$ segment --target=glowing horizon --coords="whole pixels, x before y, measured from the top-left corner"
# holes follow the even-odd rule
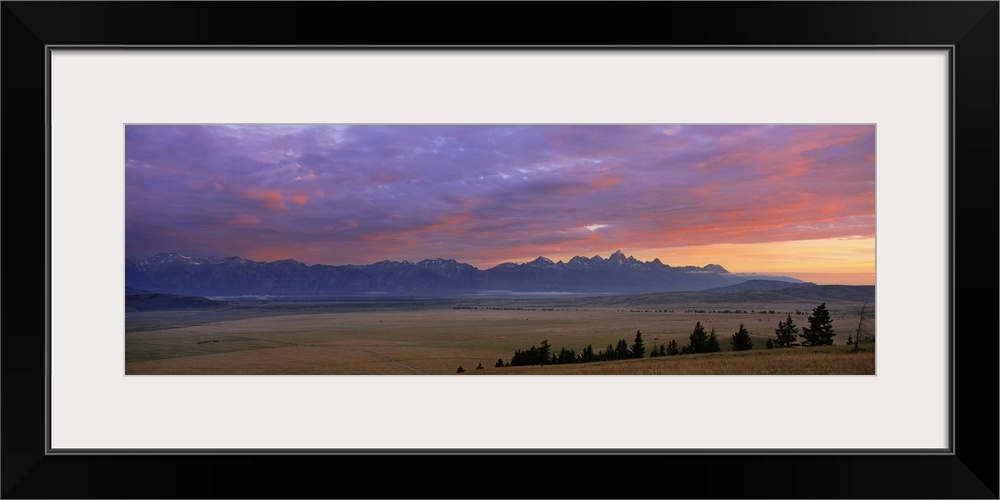
[[[309,264],[366,264],[375,262],[451,258],[485,270],[503,262],[527,262],[539,256],[565,261],[577,255],[606,257],[618,249],[644,262],[655,259],[672,266],[719,264],[734,273],[780,274],[822,284],[874,284],[875,127],[866,125],[679,125],[491,126],[480,125],[300,126],[185,126],[131,125],[126,126],[126,256],[143,258],[164,251],[193,256],[238,256],[261,261],[293,259]]]

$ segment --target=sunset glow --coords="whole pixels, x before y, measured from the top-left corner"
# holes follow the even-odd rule
[[[485,269],[504,262],[525,262],[539,256],[565,261],[577,255],[606,257],[617,249],[644,261],[656,259],[673,266],[720,264],[732,273],[780,274],[822,284],[875,284],[875,126],[866,125],[693,125],[518,126],[442,125],[336,126],[176,126],[126,125],[125,172],[126,256],[142,258],[165,251],[194,256],[237,256],[264,261],[294,259],[310,264],[367,264],[383,260],[414,261],[435,257],[450,258]]]

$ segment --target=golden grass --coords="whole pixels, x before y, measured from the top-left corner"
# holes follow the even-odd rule
[[[856,353],[851,351],[851,346],[832,346],[805,348],[759,350],[690,355],[683,355],[632,360],[580,364],[498,368],[487,372],[481,371],[475,373],[498,375],[508,374],[513,375],[875,375],[875,344],[862,344],[862,350]]]
[[[153,321],[145,323],[149,330],[135,330],[125,333],[125,374],[306,374],[355,375],[368,374],[454,374],[460,364],[468,374],[556,373],[561,374],[716,374],[851,373],[874,374],[874,353],[862,354],[837,354],[833,352],[810,359],[798,359],[806,349],[764,350],[764,344],[784,315],[631,312],[612,308],[584,308],[555,311],[504,311],[439,308],[434,309],[359,311],[255,317],[197,324],[201,317],[194,315],[157,330]],[[748,353],[724,353],[657,358],[621,362],[539,367],[493,368],[498,357],[508,362],[515,349],[526,349],[547,339],[555,354],[563,347],[579,354],[589,343],[598,351],[624,337],[631,344],[637,330],[641,330],[648,350],[672,339],[684,346],[696,320],[710,330],[715,327],[722,349],[728,349],[730,337],[742,322],[750,329],[756,347]],[[833,310],[837,342],[843,344],[853,321],[848,315],[840,319]],[[796,319],[801,327],[806,318]],[[484,370],[474,370],[480,362]]]

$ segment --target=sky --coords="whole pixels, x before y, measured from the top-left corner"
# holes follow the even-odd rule
[[[127,125],[125,129],[125,256],[142,259],[164,251],[197,257],[236,256],[259,261],[294,259],[309,264],[340,265],[450,257],[485,270],[503,262],[527,262],[539,256],[566,261],[577,255],[607,257],[617,249],[642,261],[657,259],[674,266],[718,264],[730,271],[791,276],[821,284],[875,284],[875,125],[662,125]]]

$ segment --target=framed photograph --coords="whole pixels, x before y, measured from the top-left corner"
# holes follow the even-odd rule
[[[996,447],[995,430],[974,424],[997,407],[977,394],[996,394],[995,337],[963,342],[956,331],[994,330],[962,312],[955,299],[985,291],[957,277],[956,255],[984,248],[984,267],[995,261],[996,238],[977,231],[956,232],[961,220],[995,220],[997,165],[997,3],[763,4],[645,4],[619,9],[652,37],[632,46],[632,38],[521,46],[514,40],[417,45],[349,30],[315,40],[320,4],[93,4],[10,2],[3,9],[6,104],[44,95],[35,105],[4,106],[8,187],[25,177],[45,187],[44,304],[31,304],[46,321],[4,336],[4,454],[3,496],[299,496],[309,487],[261,477],[251,486],[227,479],[187,480],[187,471],[262,467],[283,470],[314,460],[324,466],[395,468],[429,458],[500,489],[554,454],[587,472],[637,473],[651,484],[628,496],[669,496],[669,479],[739,468],[758,479],[683,490],[690,497],[997,497]],[[471,496],[452,486],[430,490],[398,483],[348,496]],[[695,336],[676,326],[704,322],[732,353],[699,354]],[[381,14],[364,4],[337,8],[337,24],[368,16],[402,21],[413,6]],[[654,16],[669,26],[700,14],[720,22],[700,33],[646,25]],[[816,303],[760,302],[795,285]],[[793,319],[807,333],[837,328],[837,340],[783,335]],[[777,469],[808,478],[812,467],[838,482],[775,480]],[[83,466],[92,473],[86,483],[41,481]],[[533,497],[556,494],[556,483],[529,477]],[[623,496],[615,487],[581,485],[584,495]],[[756,18],[760,25],[734,39],[729,24]],[[679,372],[680,358],[717,361]],[[264,29],[272,19],[294,19],[282,30]],[[791,339],[807,342],[810,349],[779,349]],[[251,272],[267,279],[238,281]]]

